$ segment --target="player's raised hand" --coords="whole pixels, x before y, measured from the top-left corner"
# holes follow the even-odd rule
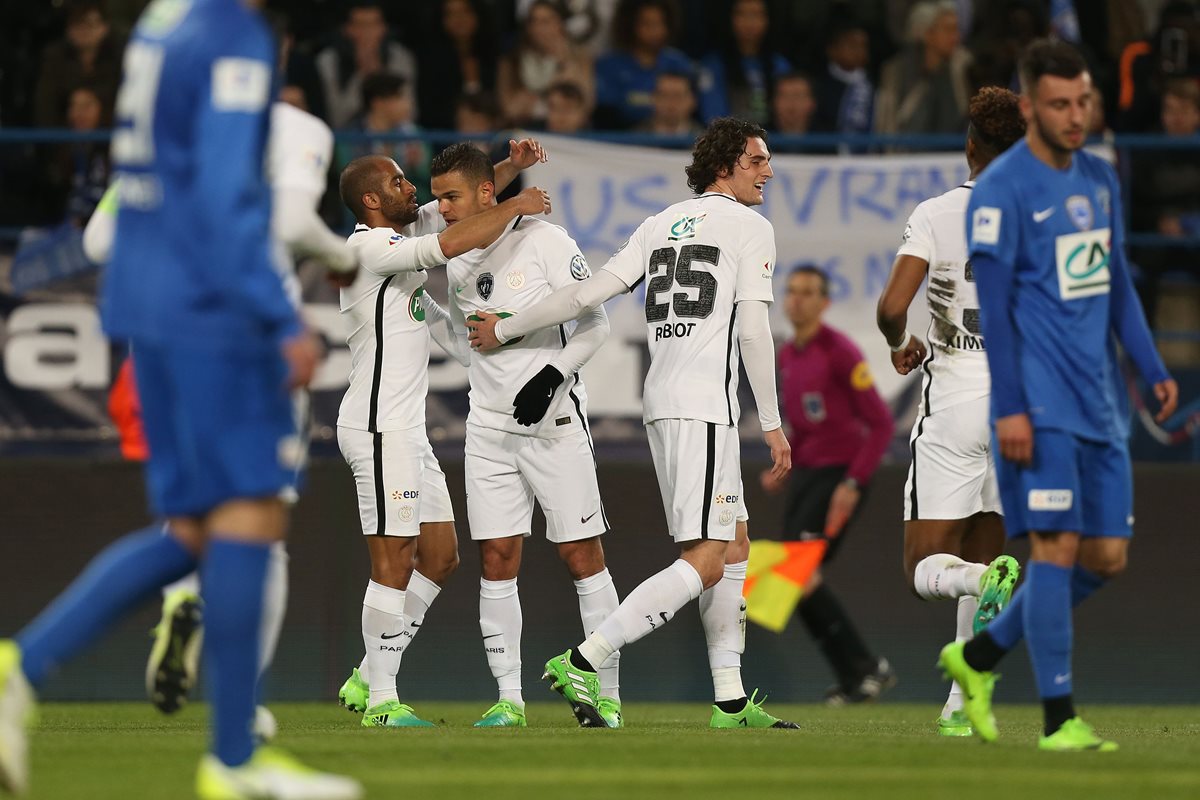
[[[1176,381],[1171,378],[1153,385],[1154,393],[1160,404],[1160,409],[1154,419],[1161,424],[1174,414],[1177,408],[1178,398],[1178,387]]]
[[[282,347],[282,353],[288,366],[288,388],[297,388],[309,385],[322,358],[322,348],[317,336],[310,330],[306,330],[284,341]]]
[[[523,190],[513,199],[517,204],[518,211],[522,214],[529,215],[550,214],[552,209],[549,193],[539,187],[530,187]]]
[[[792,469],[791,447],[781,427],[773,430],[764,432],[763,437],[769,448],[772,460],[772,466],[769,470],[774,480],[782,481]]]
[[[518,169],[523,170],[540,163],[546,163],[548,158],[542,145],[538,140],[531,138],[526,138],[521,140],[509,139],[509,145],[510,151],[509,160]]]
[[[1028,414],[1021,413],[1011,415],[997,419],[995,424],[996,438],[999,444],[1002,456],[1006,459],[1020,465],[1027,466],[1032,462],[1033,452],[1033,430]]]
[[[495,326],[500,321],[500,316],[484,311],[479,311],[466,321],[468,329],[468,340],[471,347],[479,351],[488,351],[498,348],[501,344],[495,334]]]
[[[891,353],[891,360],[897,373],[901,375],[906,375],[918,368],[924,360],[927,354],[926,344],[918,337],[914,335],[908,335],[908,340],[903,349]]]

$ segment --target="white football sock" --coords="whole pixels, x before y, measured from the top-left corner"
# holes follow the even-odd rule
[[[521,684],[521,639],[523,623],[516,578],[499,581],[480,580],[480,626],[488,664],[498,685],[500,701],[506,700],[524,707]]]
[[[263,675],[273,660],[286,613],[288,594],[288,565],[289,559],[284,542],[280,541],[271,545],[266,579],[264,583],[263,609],[260,632],[259,665],[259,676]]]
[[[974,617],[978,607],[978,598],[970,595],[966,595],[958,598],[956,617],[956,636],[955,641],[966,641],[973,638],[973,627]],[[957,682],[952,682],[948,698],[942,712],[942,718],[948,718],[953,712],[963,709],[962,691]]]
[[[748,561],[725,565],[722,579],[701,594],[699,601],[700,612],[707,642],[710,666],[712,672],[716,703],[746,697],[741,680],[741,656],[744,651],[746,606],[742,593]]]
[[[198,571],[193,571],[177,581],[166,585],[162,589],[162,595],[166,597],[175,592],[181,590],[189,592],[198,596],[200,593],[200,584]]]
[[[405,632],[405,621],[403,613],[405,602],[405,591],[370,581],[364,597],[362,620],[363,641],[366,650],[370,685],[369,707],[373,707],[384,701],[398,699],[396,680],[400,665],[403,645],[398,641]]]
[[[914,587],[919,596],[926,600],[945,599],[956,599],[965,595],[978,596],[980,580],[988,565],[968,562],[952,554],[938,553],[929,556],[918,563],[914,572]]]
[[[593,665],[602,664],[612,654],[669,622],[680,608],[699,597],[703,590],[703,583],[697,571],[686,561],[678,559],[667,568],[645,580],[628,595],[615,612],[598,627],[578,649],[579,653]]]
[[[368,658],[365,654],[358,668],[360,677],[363,681],[369,685],[370,681],[369,676]]]
[[[404,646],[407,647],[419,632],[429,608],[440,594],[441,588],[417,571],[413,571],[406,592],[406,598],[404,613],[411,636],[405,638]]]
[[[577,590],[581,617],[585,637],[590,636],[601,623],[615,612],[619,605],[619,600],[610,574],[607,568],[598,573],[574,582]],[[600,683],[600,696],[610,698],[619,702],[619,668],[620,652],[613,652],[598,668],[598,675]]]

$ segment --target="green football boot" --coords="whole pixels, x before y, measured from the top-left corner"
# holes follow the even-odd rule
[[[396,700],[388,700],[366,709],[361,723],[362,727],[434,727],[433,723],[423,720],[416,716],[411,707]]]
[[[549,660],[546,664],[542,679],[548,682],[552,690],[559,693],[570,705],[581,727],[608,727],[598,709],[599,695],[599,680],[596,672],[583,670],[574,666],[570,659],[573,650],[568,651]]]
[[[325,800],[358,800],[364,796],[363,786],[351,778],[310,769],[288,754],[273,748],[259,747],[247,763],[234,767],[227,767],[211,754],[203,757],[196,775],[195,790],[200,800],[263,800],[269,798],[321,798]]]
[[[172,592],[164,599],[160,621],[153,631],[154,642],[147,664],[145,678],[147,693],[153,705],[161,712],[167,714],[175,713],[186,704],[190,691],[196,684],[202,641],[202,604],[199,596],[190,590],[180,589]]]
[[[28,736],[26,730],[36,722],[36,710],[34,693],[23,672],[21,649],[13,640],[0,639],[0,793],[5,791],[20,795],[27,791],[29,779]]]
[[[473,726],[477,728],[498,727],[527,727],[526,715],[524,709],[509,701],[501,700],[488,709],[479,721],[475,722]]]
[[[766,712],[762,707],[766,697],[761,702],[756,702],[757,688],[748,699],[744,708],[739,712],[731,714],[723,711],[714,704],[709,728],[766,728],[797,729],[801,728],[798,724],[780,719]]]
[[[1090,726],[1077,716],[1065,721],[1055,733],[1039,738],[1038,749],[1059,752],[1097,751],[1102,752],[1113,752],[1119,750],[1119,745],[1115,742],[1101,739]]]
[[[956,710],[948,717],[940,717],[937,721],[937,732],[939,736],[956,737],[971,737],[974,733],[973,728],[964,711]]]
[[[973,635],[980,634],[1008,604],[1020,574],[1019,563],[1009,555],[1001,555],[992,561],[980,579],[980,591],[978,608],[973,621]]]
[[[947,678],[956,680],[963,693],[964,712],[982,742],[993,742],[999,737],[995,719],[991,706],[991,699],[995,682],[1000,677],[991,672],[976,671],[967,664],[963,656],[964,642],[952,642],[944,647],[939,655],[938,664]]]
[[[362,679],[358,668],[354,668],[351,675],[344,683],[339,690],[338,695],[339,704],[356,714],[366,711],[369,700],[369,684]]]
[[[620,701],[607,697],[601,697],[597,706],[599,713],[608,728],[615,729],[624,728],[623,721],[622,710]]]

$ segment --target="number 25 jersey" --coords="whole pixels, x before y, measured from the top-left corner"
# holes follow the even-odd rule
[[[650,363],[643,394],[644,422],[675,417],[736,426],[740,413],[737,396],[740,357],[738,341],[737,304],[745,300],[771,302],[776,250],[773,227],[764,217],[725,194],[710,192],[675,204],[644,221],[604,267],[633,289],[645,280],[645,310]]]

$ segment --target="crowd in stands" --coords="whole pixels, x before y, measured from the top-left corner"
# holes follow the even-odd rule
[[[1016,59],[1024,43],[1050,34],[1079,44],[1090,64],[1099,94],[1092,132],[1164,132],[1169,136],[1195,137],[1200,129],[1200,0],[422,0],[362,1],[278,0],[266,4],[281,35],[281,99],[320,115],[335,129],[382,133],[454,130],[471,136],[510,127],[565,133],[604,129],[690,137],[714,117],[731,114],[759,122],[774,133],[963,133],[969,96],[982,85],[1016,86]],[[145,0],[60,0],[52,3],[8,3],[0,14],[0,127],[29,126],[94,130],[110,125],[124,41]],[[1200,233],[1200,152],[1147,154],[1138,169],[1136,228],[1171,235]],[[0,148],[0,172],[8,180],[49,183],[72,219],[85,219],[108,178],[104,145],[62,145],[32,166],[12,148]],[[339,164],[366,151],[390,152],[422,188],[431,153],[424,143],[348,143],[339,147]]]

